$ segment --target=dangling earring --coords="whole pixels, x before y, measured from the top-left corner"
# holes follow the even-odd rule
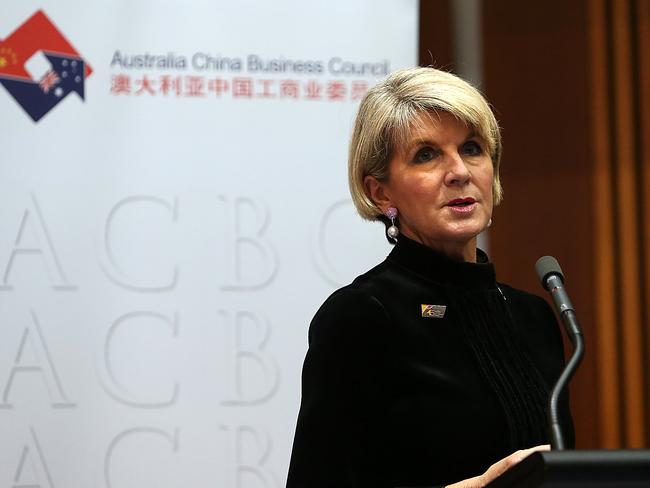
[[[492,224],[492,218],[490,218],[487,224],[486,228],[490,228]]]
[[[398,214],[398,210],[394,207],[390,207],[385,211],[385,216],[391,220],[391,225],[387,228],[386,232],[388,237],[396,241],[399,234],[400,233],[398,228],[395,224],[395,220]]]

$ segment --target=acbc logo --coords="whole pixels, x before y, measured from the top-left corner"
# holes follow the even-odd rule
[[[85,96],[85,81],[92,72],[91,68],[46,15],[43,11],[39,10],[6,38],[0,41],[0,83],[32,119],[37,122],[63,100],[70,92],[76,92],[83,100]]]

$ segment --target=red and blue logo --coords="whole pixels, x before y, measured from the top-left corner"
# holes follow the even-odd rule
[[[63,100],[69,93],[76,92],[84,101],[85,93],[85,82],[92,72],[91,68],[45,14],[39,10],[5,39],[0,41],[0,82],[15,100],[36,123]]]

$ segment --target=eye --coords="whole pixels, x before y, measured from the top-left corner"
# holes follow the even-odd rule
[[[419,163],[427,162],[432,160],[438,156],[438,151],[430,147],[424,147],[417,152],[414,157],[414,162]]]
[[[483,150],[479,143],[475,141],[471,140],[465,142],[462,146],[461,150],[464,155],[471,156],[477,156],[482,154]]]

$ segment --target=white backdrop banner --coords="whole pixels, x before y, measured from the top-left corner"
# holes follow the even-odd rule
[[[330,293],[382,259],[389,250],[381,225],[365,223],[354,213],[346,185],[347,145],[356,106],[367,89],[395,69],[416,64],[417,0],[331,0],[322,3],[291,0],[85,2],[30,0],[5,5],[0,21],[0,418],[0,487],[84,488],[281,487],[285,482],[300,394],[300,370],[306,349],[308,323],[319,305]]]

